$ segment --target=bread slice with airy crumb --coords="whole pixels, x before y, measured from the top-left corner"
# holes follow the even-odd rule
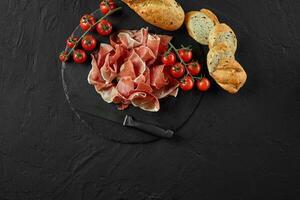
[[[247,75],[244,69],[243,68],[236,60],[228,58],[225,58],[221,60],[220,61],[216,68],[214,72],[211,73],[211,75],[214,79],[218,85],[219,85],[225,90],[232,94],[236,93],[241,89],[239,88],[243,87],[247,79]]]
[[[211,11],[207,9],[201,9],[200,12],[204,13],[206,15],[212,20],[213,20],[213,21],[215,25],[220,23],[216,15]]]
[[[208,53],[207,58],[207,62],[208,70],[210,74],[214,72],[216,68],[220,61],[221,60],[225,58],[235,59],[234,53],[231,50],[228,45],[229,44],[224,43],[220,43],[212,48]]]
[[[212,48],[218,44],[226,42],[233,53],[235,53],[237,49],[237,40],[236,36],[234,32],[227,24],[224,23],[218,24],[215,26],[214,26],[209,36],[208,42],[209,40],[209,48]]]
[[[204,13],[199,11],[191,11],[187,13],[185,19],[185,24],[187,28],[189,35],[194,39],[201,44],[206,45],[208,45],[208,40],[210,32],[213,28],[215,26],[215,22],[208,16]]]

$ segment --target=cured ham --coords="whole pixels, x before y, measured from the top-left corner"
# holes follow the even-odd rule
[[[159,56],[168,49],[168,44],[172,38],[165,35],[156,35],[148,33],[148,29],[143,28],[140,30],[125,30],[110,36],[110,44],[101,44],[98,53],[92,56],[92,67],[88,76],[88,82],[95,87],[95,90],[101,95],[102,99],[108,103],[113,103],[117,104],[119,110],[123,110],[127,108],[131,105],[138,107],[146,111],[155,112],[159,111],[160,107],[159,99],[171,96],[177,97],[179,82],[170,76],[166,67],[159,62]]]

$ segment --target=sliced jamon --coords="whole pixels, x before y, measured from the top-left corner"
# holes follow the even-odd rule
[[[133,105],[142,109],[143,110],[151,112],[155,112],[159,111],[160,107],[160,104],[157,98],[157,97],[150,93],[144,92],[134,92],[129,98],[131,101],[132,105]]]
[[[138,92],[144,91],[145,92],[152,93],[153,91],[152,87],[148,84],[143,82],[140,82],[135,90],[136,91],[140,91]]]
[[[172,37],[164,35],[157,35],[149,34],[147,29],[143,29],[133,31],[125,30],[110,36],[110,44],[101,44],[98,53],[92,56],[92,68],[88,76],[88,80],[89,84],[94,85],[95,89],[107,103],[113,103],[117,104],[119,110],[124,110],[131,104],[146,111],[157,112],[160,108],[159,99],[169,96],[177,96],[179,83],[169,75],[165,67],[159,63],[158,57],[168,49],[168,44]]]
[[[168,79],[165,74],[164,71],[164,65],[157,65],[159,66],[154,66],[151,68],[150,77],[151,82],[151,86],[155,87],[156,89],[160,89],[165,86],[168,85]]]
[[[177,96],[179,83],[177,80],[171,77],[168,77],[168,84],[163,87],[159,89],[154,88],[153,90],[153,94],[159,99],[161,99],[171,95],[172,96],[176,97]]]
[[[109,87],[113,85],[110,83],[106,83],[102,77],[100,71],[99,67],[98,67],[96,58],[92,54],[92,68],[89,73],[88,78],[88,83],[95,86],[95,90],[98,91]]]
[[[146,83],[146,84],[150,85],[150,69],[147,67],[144,73],[138,76],[134,81],[136,84],[142,83]]]
[[[156,60],[157,57],[152,51],[149,47],[145,46],[141,46],[137,48],[136,47],[136,52],[139,56],[146,64],[147,66],[151,66]]]
[[[161,38],[159,36],[155,35],[148,34],[150,35],[148,35],[147,46],[150,50],[151,48],[151,50],[156,57],[158,56],[160,44],[161,44]]]
[[[164,79],[166,79],[167,84],[166,84],[159,88],[155,87],[153,93],[158,99],[160,99],[164,98],[168,96],[174,96],[176,97],[178,92],[179,82],[171,76],[168,72],[167,68],[164,68],[162,74],[164,74]],[[156,71],[156,73],[160,72],[162,70],[158,68],[159,70]],[[151,76],[158,77],[158,75],[154,74]]]
[[[117,87],[118,92],[124,97],[127,98],[134,90],[134,83],[131,77],[129,76],[124,76],[126,77],[122,77],[118,82]]]
[[[100,73],[103,79],[106,83],[111,83],[117,76],[117,65],[116,63],[110,64],[110,56],[111,55],[107,54],[105,61],[103,65],[100,69]]]
[[[97,62],[98,66],[102,66],[104,64],[105,60],[105,59],[110,52],[114,51],[114,49],[111,45],[107,44],[101,44],[97,55]]]
[[[134,49],[128,59],[129,60],[131,61],[134,67],[135,72],[137,77],[141,74],[143,74],[145,71],[147,67],[145,63],[141,58],[135,51]]]
[[[126,77],[128,76],[132,78],[132,80],[136,79],[135,69],[134,68],[133,64],[131,60],[127,60],[120,68],[120,71],[118,75],[118,79],[121,79],[122,77]]]
[[[176,88],[172,93],[171,91],[170,96],[177,97],[179,90],[179,88]]]
[[[114,102],[114,99],[119,96],[119,93],[115,86],[111,85],[113,86],[100,90],[96,91],[101,95],[102,99],[108,103],[110,103]]]
[[[167,35],[158,35],[158,37],[160,37],[159,53],[163,53],[167,51],[169,47],[168,46],[169,43],[172,39],[172,37]]]

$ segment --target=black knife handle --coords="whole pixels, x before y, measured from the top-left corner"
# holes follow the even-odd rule
[[[151,124],[146,123],[132,119],[134,118],[126,114],[125,120],[124,118],[123,126],[128,127],[135,128],[148,133],[152,135],[164,138],[172,138],[174,135],[174,131],[170,130],[167,130]]]

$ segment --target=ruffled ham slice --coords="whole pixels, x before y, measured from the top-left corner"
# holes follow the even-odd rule
[[[123,110],[127,108],[131,105],[138,107],[146,111],[155,112],[159,111],[160,107],[159,99],[171,96],[177,96],[179,83],[169,75],[168,71],[164,65],[160,65],[158,57],[168,49],[168,44],[172,38],[170,36],[149,34],[147,29],[143,28],[140,30],[125,30],[110,36],[110,44],[101,44],[98,53],[92,56],[92,67],[88,76],[88,82],[95,87],[95,90],[101,95],[102,99],[108,103],[113,103],[117,104],[119,110]]]

